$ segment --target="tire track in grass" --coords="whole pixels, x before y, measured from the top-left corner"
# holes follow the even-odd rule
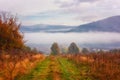
[[[84,72],[82,70],[77,68],[76,65],[67,59],[65,58],[59,57],[58,59],[60,65],[61,65],[60,69],[61,67],[62,75],[62,80],[92,80],[89,78],[87,78],[81,75],[81,72]]]
[[[30,73],[25,75],[18,79],[16,80],[62,80],[61,78],[61,74],[60,70],[61,72],[59,65],[60,65],[55,56],[50,56],[47,58],[42,62],[38,63],[38,64],[34,69],[30,71]]]
[[[61,72],[60,68],[59,64],[60,66],[59,62],[58,62],[56,57],[55,56],[51,56],[51,63],[49,67],[50,68],[50,72],[49,76],[53,77],[52,78],[52,80],[61,80]]]
[[[46,70],[42,70],[44,71],[39,74],[36,74],[39,76],[36,76],[33,80],[61,80],[60,74],[61,72],[59,71],[61,71],[59,67],[59,64],[55,56],[49,56],[49,64],[47,66]],[[41,67],[40,65],[39,69]],[[36,73],[37,73],[37,72],[36,71]],[[43,75],[43,76],[42,77],[42,75]],[[41,76],[41,79],[40,78]]]
[[[39,63],[38,64],[35,68],[30,71],[31,72],[27,74],[16,80],[91,80],[90,78],[86,78],[82,75],[80,74],[84,72],[85,72],[84,69],[85,64],[83,67],[78,67],[80,68],[76,67],[76,65],[74,63],[66,58],[61,57],[57,56],[50,56],[48,57],[43,61]]]
[[[47,58],[45,60],[39,63],[38,64],[35,68],[30,71],[30,73],[25,75],[18,79],[16,80],[49,80],[51,79],[47,78],[47,76],[49,72],[49,68],[48,67],[50,64],[50,60],[51,59]]]
[[[64,58],[58,58],[59,63],[61,64],[62,76],[62,80],[79,80],[79,71],[77,71],[76,67],[66,59]]]

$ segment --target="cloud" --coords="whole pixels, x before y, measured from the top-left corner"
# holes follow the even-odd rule
[[[55,34],[51,33],[25,33],[25,40],[29,40],[28,41],[27,43],[36,44],[52,44],[53,42],[57,42],[61,44],[70,44],[71,42],[75,42],[81,44],[108,44],[120,42],[120,36],[119,38],[120,33],[116,33],[104,32],[87,32],[85,33],[53,33]]]
[[[58,0],[54,2],[59,5],[59,6],[64,8],[65,7],[77,6],[78,5],[82,3],[93,3],[98,1],[100,0]]]
[[[99,20],[101,16],[99,15],[89,15],[85,16],[77,16],[73,19],[78,20],[82,20],[84,22],[94,21]]]
[[[25,16],[27,15],[23,16],[20,16],[20,20],[23,21],[24,26],[25,25],[40,24],[44,24],[59,25],[76,25],[76,22],[78,24],[81,22],[79,21],[73,22],[72,18],[74,17],[73,14],[69,13],[69,14],[64,13],[63,11],[55,10],[53,11],[51,11],[43,12],[31,15]]]
[[[17,13],[21,15],[29,15],[38,13],[51,10],[54,10],[58,8],[59,7],[55,6],[53,0],[0,0],[0,10],[13,12]]]
[[[19,17],[23,24],[41,24],[39,23],[48,24],[55,24],[60,25],[58,24],[74,25],[78,25],[91,22],[94,21],[107,17],[116,15],[120,15],[120,0],[0,0],[0,10],[5,11],[11,12],[13,13],[17,13]]]
[[[120,15],[120,1],[118,0],[112,1],[114,0],[73,0],[73,2],[71,1],[70,3],[69,1],[67,2],[60,3],[59,6],[60,7],[62,8],[65,13],[66,11],[66,14],[73,13],[74,16],[75,14],[74,20],[78,21],[76,20],[78,20],[84,23],[88,23],[94,21],[100,20],[101,19],[106,18],[111,16]]]
[[[78,2],[91,2],[89,3],[93,2],[100,1],[98,0],[75,0]]]

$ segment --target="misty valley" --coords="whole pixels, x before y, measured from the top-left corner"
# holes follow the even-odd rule
[[[38,32],[34,33],[27,33],[23,34],[25,35],[25,40],[27,40],[26,44],[32,47],[32,48],[36,47],[37,49],[42,51],[46,53],[50,53],[50,48],[52,44],[52,43],[56,42],[60,45],[61,49],[63,46],[63,48],[69,46],[69,44],[73,42],[77,43],[77,45],[81,48],[97,49],[110,50],[110,49],[119,48],[120,44],[120,39],[119,37],[120,33],[116,33],[112,32],[113,33],[107,32],[93,32],[77,33],[49,33],[41,32]]]
[[[120,0],[0,0],[0,80],[120,80]]]

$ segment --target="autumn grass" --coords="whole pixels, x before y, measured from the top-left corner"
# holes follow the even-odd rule
[[[15,80],[17,77],[21,77],[20,76],[25,74],[29,72],[29,70],[31,70],[35,65],[36,67],[37,62],[41,62],[45,57],[41,54],[34,54],[28,53],[24,54],[26,53],[23,53],[19,54],[21,53],[17,54],[9,54],[5,53],[3,54],[4,53],[0,54],[0,80]]]
[[[73,61],[69,60],[66,58],[58,56],[50,56],[48,57],[43,61],[37,64],[35,68],[31,70],[28,74],[24,75],[17,79],[15,80],[93,80],[88,76],[86,76],[88,69],[89,71],[88,65],[84,64],[80,64],[79,66],[74,63]]]
[[[86,77],[81,74],[86,74],[87,72],[86,71],[88,70],[88,66],[82,64],[80,66],[79,64],[79,68],[71,61],[66,58],[60,58],[58,59],[60,64],[61,64],[62,76],[62,80],[93,80],[88,76]]]
[[[46,77],[47,74],[48,76],[48,69],[49,71],[48,66],[50,63],[50,62],[49,58],[47,58],[43,61],[38,63],[36,67],[29,72],[30,73],[23,76],[18,79],[15,80],[47,80]]]
[[[113,63],[111,62],[109,63],[111,56],[103,59],[103,57],[101,60],[100,56],[102,55],[97,55],[96,59],[98,60],[94,61],[91,62],[93,56],[96,56],[94,55],[89,55],[89,56],[87,55],[86,57],[91,57],[89,58],[85,58],[85,54],[84,57],[84,58],[80,56],[80,57],[78,55],[76,56],[77,55],[72,55],[71,58],[66,57],[62,56],[48,56],[44,61],[40,62],[39,61],[35,68],[32,69],[29,73],[18,78],[15,80],[106,80],[104,79],[111,80],[119,80],[119,72],[120,67],[116,65],[118,62],[115,63],[113,59],[114,65],[112,65]],[[118,74],[114,75],[113,72]],[[81,58],[81,59],[76,60],[78,59],[76,58]],[[111,75],[107,77],[106,75]],[[106,53],[104,56],[107,55]],[[114,53],[112,56],[115,55]],[[111,74],[108,73],[112,72]],[[116,77],[113,76],[118,76]],[[116,55],[118,55],[117,53]],[[106,60],[107,58],[107,62]],[[98,58],[100,59],[97,59]],[[105,62],[107,63],[104,63]]]
[[[118,52],[102,52],[100,53],[81,54],[73,54],[62,56],[68,59],[74,63],[75,65],[76,63],[76,65],[80,71],[82,77],[86,77],[86,78],[88,77],[92,79],[93,80],[119,80],[120,78],[120,53]]]

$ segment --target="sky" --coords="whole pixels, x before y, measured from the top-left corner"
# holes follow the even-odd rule
[[[87,23],[98,20],[112,16],[119,15],[120,15],[120,0],[0,0],[0,11],[5,11],[13,13],[13,14],[17,14],[20,21],[24,25],[44,24],[59,25],[79,25]]]

